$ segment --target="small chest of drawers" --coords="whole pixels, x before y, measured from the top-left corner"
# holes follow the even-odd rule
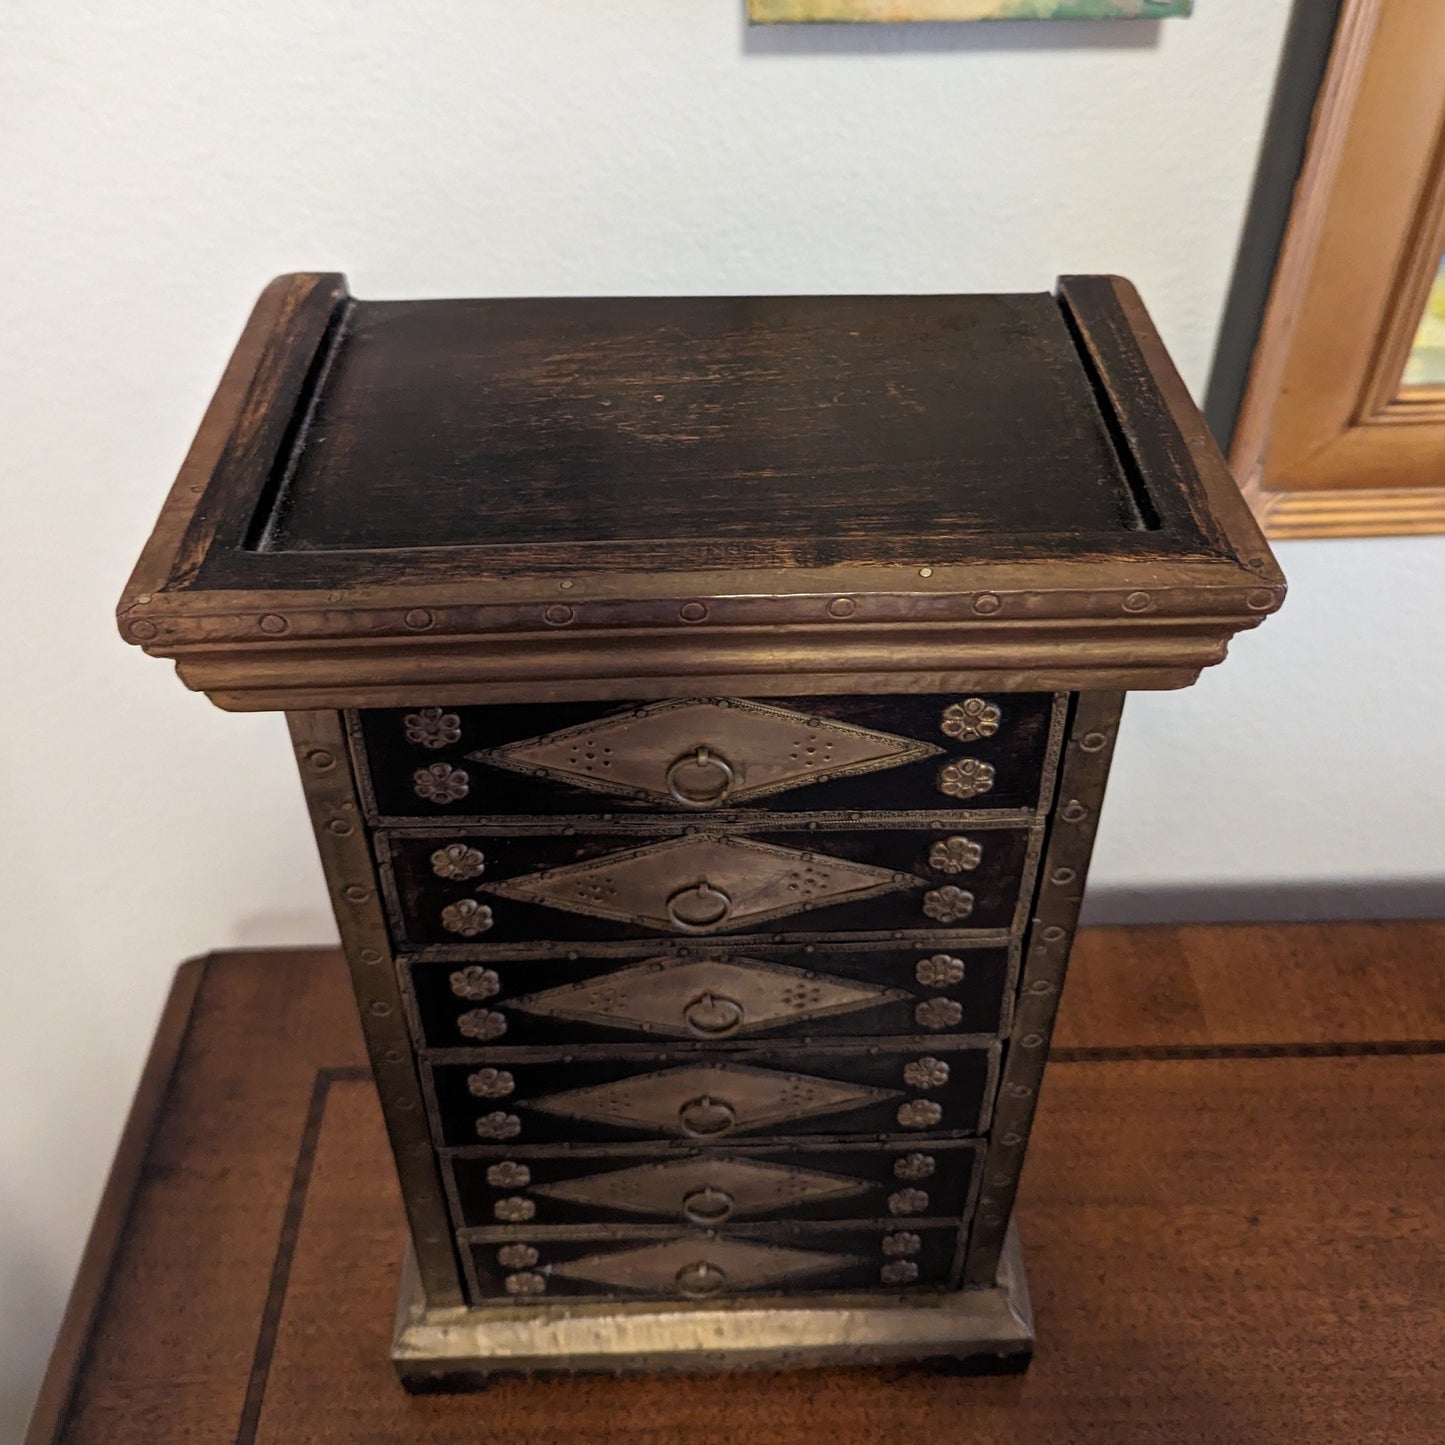
[[[1027,1359],[1033,1334],[1011,1215],[1126,689],[1182,687],[1281,601],[1283,583],[1131,288],[1112,278],[1073,278],[1051,296],[363,303],[336,276],[283,277],[261,299],[121,606],[121,630],[226,708],[285,710],[348,958],[412,1232],[393,1357],[410,1386],[466,1385],[507,1370],[668,1369],[948,1356],[1010,1368]]]
[[[797,1298],[861,1287],[902,1291],[957,1289],[1071,701],[1066,693],[681,699],[664,703],[358,710],[347,715],[347,736],[469,1301],[729,1297],[782,1289]]]

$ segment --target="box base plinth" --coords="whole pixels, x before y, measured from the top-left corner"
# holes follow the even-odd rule
[[[692,1373],[929,1361],[956,1373],[1018,1373],[1028,1367],[1033,1345],[1033,1323],[1017,1234],[1011,1227],[993,1288],[917,1296],[838,1295],[803,1304],[794,1298],[752,1299],[711,1307],[640,1303],[428,1308],[409,1251],[404,1267],[391,1357],[404,1386],[413,1392],[474,1390],[501,1376],[555,1373]]]

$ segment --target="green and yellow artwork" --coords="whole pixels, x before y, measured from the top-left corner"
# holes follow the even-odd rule
[[[895,22],[1060,19],[1133,19],[1189,16],[1194,0],[748,0],[749,17],[755,23],[822,22]]]
[[[1402,381],[1404,388],[1445,385],[1445,259],[1442,260],[1431,289],[1406,365]]]

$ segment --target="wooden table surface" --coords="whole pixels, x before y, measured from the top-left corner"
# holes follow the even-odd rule
[[[408,1397],[396,1383],[387,1355],[404,1226],[342,963],[333,951],[218,953],[180,969],[55,1350],[27,1444],[126,1445],[592,1442],[901,1445],[983,1442],[1407,1444],[1445,1439],[1445,922],[1088,930],[1079,937],[1018,1211],[1040,1336],[1035,1362],[1026,1377],[960,1378],[904,1367],[661,1379],[510,1380],[476,1396]]]

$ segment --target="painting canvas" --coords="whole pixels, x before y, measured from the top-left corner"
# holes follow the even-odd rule
[[[1059,19],[1154,18],[1190,15],[1194,0],[749,0],[749,19],[759,23],[815,22],[882,22]]]
[[[1445,259],[1441,260],[1405,368],[1402,384],[1404,388],[1433,387],[1445,386]]]

